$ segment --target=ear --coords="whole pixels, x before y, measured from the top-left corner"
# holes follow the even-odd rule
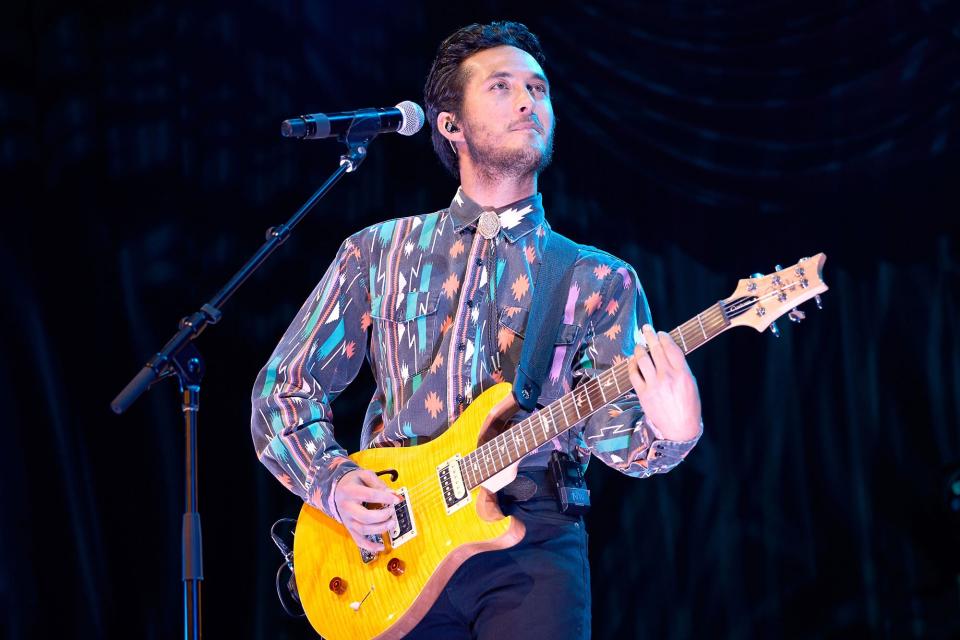
[[[437,114],[436,128],[444,138],[452,142],[464,142],[464,136],[461,127],[457,124],[457,120],[452,112],[441,112]],[[452,131],[447,130],[447,123],[453,124]]]

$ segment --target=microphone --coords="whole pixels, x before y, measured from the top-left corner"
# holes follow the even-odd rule
[[[421,129],[425,122],[424,110],[417,104],[411,101],[404,101],[391,108],[367,109],[327,114],[319,113],[303,115],[283,121],[281,125],[281,136],[302,139],[321,139],[333,136],[344,136],[352,133],[371,137],[380,133],[396,132],[406,136],[412,135]]]

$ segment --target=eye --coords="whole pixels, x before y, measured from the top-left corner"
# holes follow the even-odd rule
[[[500,80],[496,82],[491,86],[491,89],[504,89],[508,88],[508,86],[506,82],[502,80]]]
[[[527,90],[535,91],[543,95],[547,95],[547,88],[545,84],[541,83],[531,85],[527,85]]]

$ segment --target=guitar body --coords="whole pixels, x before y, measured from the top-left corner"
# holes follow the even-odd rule
[[[520,521],[502,514],[491,491],[480,485],[469,491],[470,501],[449,514],[438,477],[438,465],[476,450],[480,438],[505,407],[512,406],[511,385],[503,382],[483,392],[440,437],[423,445],[406,448],[377,448],[364,450],[350,456],[359,466],[377,472],[395,469],[397,473],[395,481],[388,473],[380,476],[393,491],[405,488],[415,534],[393,548],[388,535],[384,535],[385,549],[369,562],[364,562],[358,547],[343,526],[308,504],[303,507],[298,518],[294,546],[294,566],[300,599],[311,625],[327,640],[399,638],[411,630],[424,616],[454,572],[468,558],[480,552],[513,546],[523,538],[524,528]],[[401,563],[403,574],[397,575],[389,570],[393,559]],[[331,581],[340,578],[343,593],[331,589]]]

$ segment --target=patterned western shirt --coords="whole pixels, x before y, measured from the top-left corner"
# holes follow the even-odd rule
[[[490,240],[476,230],[483,209],[459,189],[448,209],[424,215],[394,219],[368,227],[347,239],[259,374],[252,392],[252,435],[259,458],[286,487],[332,517],[338,517],[331,497],[338,478],[357,467],[334,438],[331,403],[356,375],[366,355],[378,383],[363,420],[361,447],[418,445],[440,436],[478,394],[496,383],[513,380],[538,271],[547,234],[551,233],[539,194],[495,210],[501,230]],[[638,328],[651,320],[648,305],[634,270],[628,264],[596,248],[581,246],[565,300],[562,323],[557,329],[551,367],[538,404],[545,405],[621,359],[629,357],[642,336]],[[545,467],[552,448],[567,450],[585,468],[591,454],[627,475],[643,477],[673,469],[688,453],[700,437],[685,442],[665,441],[630,392],[527,456],[520,467]]]

